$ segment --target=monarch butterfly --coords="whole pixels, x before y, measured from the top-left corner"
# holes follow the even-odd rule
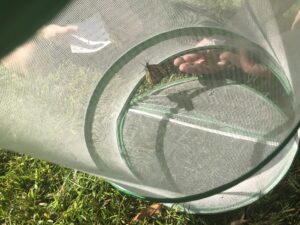
[[[149,84],[154,85],[159,83],[162,79],[162,78],[167,76],[168,75],[167,70],[164,69],[161,65],[157,64],[152,64],[146,63],[145,68],[146,75],[145,73],[146,80]]]

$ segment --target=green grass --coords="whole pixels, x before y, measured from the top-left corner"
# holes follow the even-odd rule
[[[55,165],[29,157],[1,150],[0,153],[0,223],[5,225],[14,224],[18,225],[25,224],[123,224],[129,223],[136,214],[152,203],[132,198],[120,193],[109,184],[99,178]],[[300,158],[298,157],[288,175],[271,193],[267,195],[257,202],[242,209],[227,213],[208,216],[202,215],[191,215],[164,207],[160,216],[146,218],[135,224],[209,224],[224,225],[240,218],[243,212],[250,225],[275,225],[279,224],[286,225],[295,225],[300,224]]]

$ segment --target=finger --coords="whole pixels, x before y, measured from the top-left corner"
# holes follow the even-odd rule
[[[174,65],[178,67],[182,64],[186,62],[185,61],[182,57],[177,57],[179,58],[176,58],[173,62]]]
[[[194,65],[191,63],[184,63],[180,65],[179,68],[180,71],[186,73],[194,73],[192,72],[193,70]]]
[[[197,63],[199,64],[189,63],[185,63],[180,65],[179,70],[186,73],[194,73],[205,74],[209,74],[210,72],[209,66],[208,68],[206,64],[201,64]]]
[[[222,60],[220,60],[217,64],[220,66],[226,66],[228,63],[226,61]]]
[[[73,33],[78,31],[78,26],[72,25],[68,25],[66,26],[57,26],[56,30],[55,30],[57,35],[60,34],[62,34]]]
[[[240,62],[240,56],[237,54],[227,51],[222,53],[221,53],[219,57],[219,62],[222,64],[226,64],[230,63],[239,67],[241,67]]]
[[[40,34],[43,38],[47,40],[51,40],[63,34],[70,33],[78,31],[78,26],[72,25],[62,26],[54,24],[51,24],[41,29]]]
[[[74,25],[68,25],[64,27],[66,32],[66,33],[70,33],[77,32],[79,30],[78,26]]]
[[[182,58],[185,60],[183,61],[189,62],[193,62],[197,60],[202,57],[201,54],[193,53],[189,54],[187,54],[182,56]]]
[[[205,59],[201,58],[202,59],[199,59],[195,61],[194,62],[195,65],[205,64],[206,63]]]
[[[207,37],[204,37],[203,39],[199,41],[196,45],[196,47],[201,47],[205,46],[212,45],[212,43],[211,38]]]
[[[241,58],[241,66],[242,70],[248,74],[252,75],[265,76],[270,76],[271,74],[271,73],[265,66],[258,63],[254,63],[245,58]]]
[[[292,25],[291,30],[293,30],[297,27],[298,27],[300,20],[300,12],[299,10],[294,20]]]

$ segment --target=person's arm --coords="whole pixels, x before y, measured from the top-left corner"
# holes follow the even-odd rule
[[[2,64],[8,69],[18,73],[24,74],[28,74],[28,69],[31,62],[35,56],[35,51],[37,48],[37,43],[31,40],[20,46],[13,51],[2,60]],[[53,24],[44,27],[37,33],[36,38],[38,39],[45,40],[53,42],[58,41],[62,37],[63,37],[67,34],[73,33],[79,30],[77,26],[70,25],[66,26],[61,26]]]
[[[36,47],[35,43],[31,41],[29,41],[14,50],[8,55],[2,59],[2,63],[4,67],[11,71],[22,74],[27,74],[29,65],[33,57]]]

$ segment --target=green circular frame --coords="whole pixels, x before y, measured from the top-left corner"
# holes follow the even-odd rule
[[[102,93],[107,85],[119,70],[143,51],[163,41],[183,36],[208,35],[223,35],[229,37],[238,37],[247,40],[239,35],[218,28],[202,27],[188,27],[169,31],[162,33],[142,42],[131,49],[117,60],[105,73],[102,78],[98,83],[90,99],[85,117],[84,132],[86,144],[90,154],[91,154],[92,158],[97,165],[105,164],[98,155],[92,143],[92,129],[93,121],[98,101],[101,97]],[[116,184],[115,187],[126,194],[142,199],[167,203],[175,203],[188,202],[198,200],[212,196],[228,189],[236,185],[252,176],[278,155],[295,134],[300,126],[300,120],[291,130],[284,141],[268,156],[256,166],[243,175],[228,183],[202,193],[182,197],[172,198],[158,198],[146,196],[141,196],[120,187]],[[283,72],[275,60],[272,60],[265,64],[277,77],[284,87],[288,95],[293,99],[291,95],[292,91],[288,80],[284,79]],[[141,80],[131,94],[122,109],[117,121],[118,126],[121,122],[124,114],[135,90],[143,80]],[[175,54],[162,62],[179,55],[201,49],[209,49],[206,46],[201,48],[195,48]],[[118,142],[120,144],[118,127],[116,127]],[[290,120],[292,123],[295,118],[294,114]],[[220,46],[211,46],[210,48],[220,48]],[[251,43],[259,48],[262,48],[256,44],[252,42]],[[266,59],[273,59],[270,55]],[[223,50],[227,46],[222,46]]]

